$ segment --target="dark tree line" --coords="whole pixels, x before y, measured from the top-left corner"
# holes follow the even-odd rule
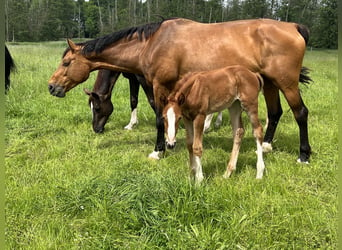
[[[337,0],[91,0],[87,1],[83,0],[5,0],[5,29],[6,41],[47,41],[56,40],[67,37],[72,38],[94,38],[123,28],[160,20],[160,16],[165,18],[172,17],[184,17],[202,22],[210,23],[241,19],[258,18],[270,18],[285,21],[298,22],[306,25],[311,29],[310,46],[322,48],[337,48]]]

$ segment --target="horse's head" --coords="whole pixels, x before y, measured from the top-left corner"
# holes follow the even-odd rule
[[[91,70],[90,63],[82,53],[82,46],[77,45],[68,39],[68,43],[69,47],[65,52],[61,62],[57,69],[51,77],[48,86],[50,94],[59,97],[64,97],[66,92],[88,79]]]
[[[92,92],[84,88],[84,92],[88,95],[89,95],[89,105],[91,109],[92,115],[92,124],[94,132],[98,133],[102,133],[104,131],[104,127],[109,117],[112,113],[114,108],[112,103],[110,94],[104,95],[98,94],[94,92]]]
[[[176,135],[178,130],[179,122],[182,116],[182,113],[181,106],[184,102],[184,95],[181,95],[181,98],[175,99],[171,97],[167,98],[167,99],[163,96],[160,98],[161,102],[165,104],[165,106],[163,110],[163,115],[164,123],[166,134],[166,144],[169,149],[171,149],[175,147],[176,143]]]

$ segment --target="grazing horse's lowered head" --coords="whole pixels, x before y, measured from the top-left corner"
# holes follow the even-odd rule
[[[89,104],[92,114],[92,125],[94,132],[98,133],[102,133],[104,131],[104,127],[108,119],[112,113],[114,109],[111,99],[112,93],[113,88],[118,78],[121,73],[119,72],[107,70],[99,70],[94,87],[92,91],[85,89],[84,88],[84,92],[89,96]]]

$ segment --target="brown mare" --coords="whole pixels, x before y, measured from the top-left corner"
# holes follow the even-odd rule
[[[195,176],[195,180],[200,183],[203,179],[202,167],[201,165],[203,132],[205,120],[207,115],[228,108],[229,110],[233,132],[233,146],[231,155],[224,177],[227,179],[236,168],[236,165],[242,138],[244,134],[244,130],[241,117],[242,110],[246,111],[249,117],[253,130],[253,134],[256,139],[257,149],[257,173],[256,178],[261,180],[265,166],[263,159],[262,144],[263,136],[262,127],[258,117],[258,94],[263,85],[263,81],[260,75],[256,74],[241,66],[231,66],[220,69],[203,72],[190,73],[186,75],[177,82],[175,88],[168,97],[161,96],[161,101],[165,106],[163,113],[164,122],[166,133],[166,142],[168,147],[173,148],[176,142],[176,135],[180,118],[183,118],[187,137],[186,142],[189,153],[191,174]]]
[[[85,89],[84,88],[84,92],[89,96],[89,105],[91,109],[92,115],[92,125],[94,132],[98,133],[102,133],[104,131],[104,127],[108,119],[112,113],[114,108],[111,99],[112,91],[115,84],[121,72],[112,71],[103,69],[104,70],[99,70],[94,86],[92,91]],[[141,85],[148,99],[149,103],[154,111],[154,103],[153,90],[151,86],[147,84],[145,80],[142,76],[136,75],[129,73],[123,73],[122,75],[129,80],[130,92],[131,118],[129,124],[125,126],[125,129],[131,130],[138,122],[137,117],[137,108],[138,102],[139,88]]]
[[[159,158],[159,153],[163,153],[165,149],[164,126],[162,115],[163,105],[159,100],[162,95],[167,96],[172,90],[177,80],[188,72],[211,70],[237,64],[245,67],[252,71],[260,74],[264,80],[264,86],[263,90],[268,112],[268,125],[264,140],[264,144],[270,144],[272,140],[279,120],[282,113],[279,94],[279,90],[283,93],[293,113],[299,127],[300,146],[299,161],[308,162],[311,151],[309,143],[307,122],[308,110],[302,101],[297,82],[307,82],[311,80],[302,64],[309,33],[306,27],[299,24],[283,22],[268,19],[244,20],[211,24],[204,24],[181,18],[177,18],[137,27],[128,28],[97,39],[78,44],[68,40],[69,47],[63,55],[61,63],[49,80],[49,91],[53,96],[63,97],[67,91],[86,80],[90,72],[99,69],[106,69],[143,75],[148,83],[153,86],[156,110],[157,141],[154,151],[149,157]]]

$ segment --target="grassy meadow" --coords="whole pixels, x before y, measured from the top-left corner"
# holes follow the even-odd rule
[[[299,144],[298,127],[286,102],[282,99],[284,113],[280,121],[273,144],[274,151],[264,156],[267,172],[262,180],[256,180],[256,147],[246,115],[243,116],[246,131],[238,161],[236,173],[228,180],[222,178],[232,146],[232,139],[228,112],[224,110],[223,125],[219,128],[213,128],[204,136],[204,154],[202,160],[205,181],[198,187],[188,180],[188,155],[185,145],[185,128],[179,129],[177,149],[166,152],[165,157],[159,161],[148,160],[147,155],[153,151],[156,136],[155,117],[141,89],[138,110],[139,124],[133,131],[123,130],[130,117],[129,92],[128,81],[121,77],[115,87],[112,98],[115,108],[103,134],[95,134],[91,127],[91,115],[83,88],[92,88],[96,72],[85,82],[67,93],[65,98],[52,97],[48,91],[47,82],[59,63],[66,44],[62,42],[28,44],[7,44],[17,64],[17,72],[11,76],[12,86],[6,98],[5,138],[6,188],[6,249],[316,249],[337,249],[337,164],[338,160],[337,117],[337,51],[307,51],[304,64],[312,70],[310,76],[316,81],[308,86],[301,86],[303,99],[309,110],[309,137],[313,152],[309,165],[297,163]],[[264,125],[266,116],[264,100],[260,95],[260,116]]]

